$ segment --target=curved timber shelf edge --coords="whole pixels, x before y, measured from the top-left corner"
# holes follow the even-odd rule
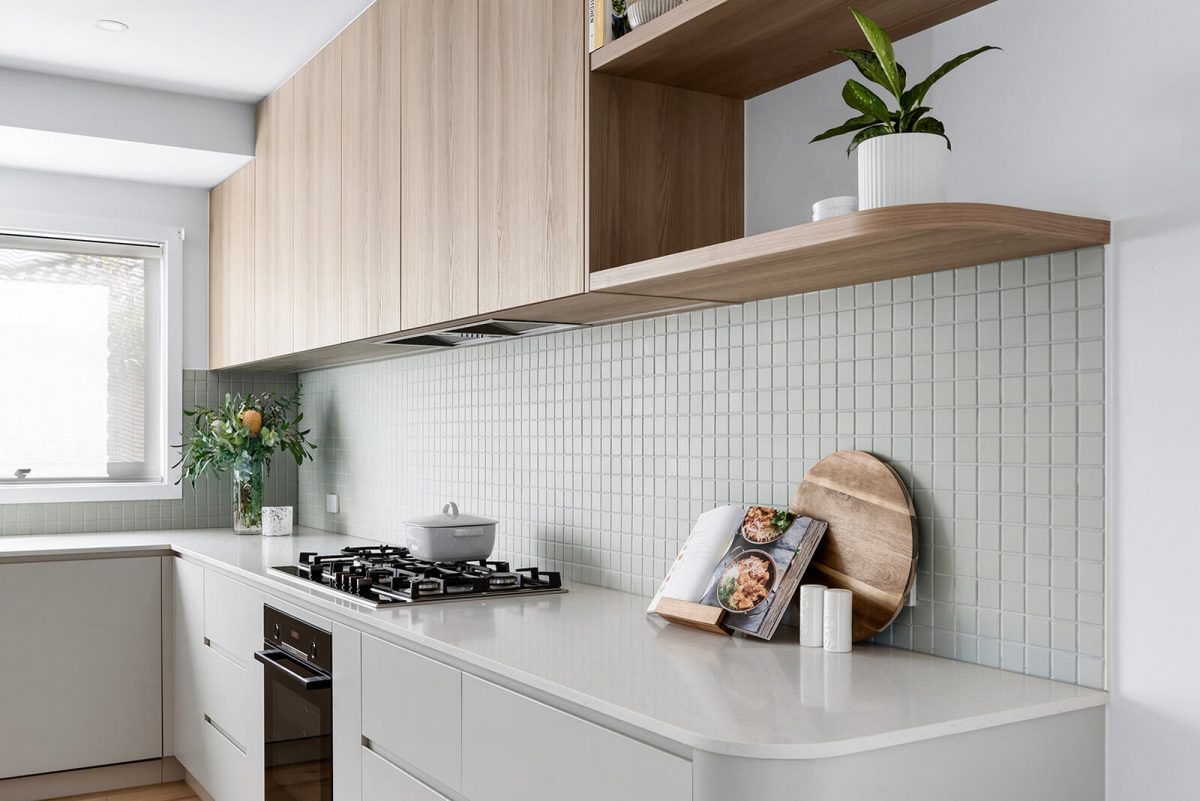
[[[842,60],[830,51],[840,47],[863,47],[862,35],[848,10],[847,0],[688,0],[590,54],[591,71],[730,97],[750,98],[826,68]],[[994,0],[857,0],[853,5],[876,21],[897,40],[976,9]]]
[[[591,292],[617,292],[736,303],[883,280],[1107,244],[1111,238],[1109,221],[999,205],[972,203],[943,203],[886,207],[790,227],[591,273]]]

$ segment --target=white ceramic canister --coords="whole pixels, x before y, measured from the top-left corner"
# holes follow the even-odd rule
[[[852,591],[844,589],[825,589],[823,596],[824,617],[823,638],[823,646],[826,651],[838,653],[850,652],[852,645]]]
[[[937,135],[922,133],[903,133],[878,136],[862,142],[858,147],[858,209],[863,210],[887,206],[944,202],[946,198],[946,173],[949,153],[946,140]]]
[[[825,585],[809,584],[800,586],[800,642],[801,646],[818,648],[823,646],[823,628],[824,624],[823,597],[826,589]]]

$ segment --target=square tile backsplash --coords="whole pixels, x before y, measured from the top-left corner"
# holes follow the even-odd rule
[[[205,478],[198,481],[194,490],[185,480],[182,499],[174,500],[0,505],[0,535],[51,534],[193,528],[232,527],[232,497],[231,478],[225,476],[218,479]],[[212,407],[222,403],[225,394],[273,391],[288,393],[294,391],[297,383],[295,375],[258,372],[217,372],[184,370],[182,389],[183,409],[199,405]],[[274,459],[270,476],[265,480],[264,493],[268,505],[296,505],[297,469],[291,458],[281,456]],[[179,440],[179,428],[169,435],[173,443]],[[181,425],[190,425],[189,417]]]
[[[1104,250],[1089,249],[645,320],[306,373],[304,411],[319,447],[316,460],[299,470],[302,524],[397,543],[402,519],[434,511],[453,498],[464,510],[499,518],[498,553],[506,559],[561,569],[568,579],[651,596],[700,512],[725,502],[784,505],[809,467],[831,451],[855,447],[890,460],[910,487],[919,517],[918,605],[904,611],[881,641],[902,647],[1093,686],[1104,685]],[[341,514],[324,513],[325,493],[341,495]]]

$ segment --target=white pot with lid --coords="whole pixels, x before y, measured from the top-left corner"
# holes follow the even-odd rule
[[[456,502],[448,502],[439,514],[428,515],[404,521],[407,547],[415,557],[432,561],[468,561],[484,559],[490,556],[495,544],[496,520],[484,517],[460,513]]]

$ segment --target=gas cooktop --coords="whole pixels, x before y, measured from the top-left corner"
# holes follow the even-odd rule
[[[566,592],[562,585],[560,573],[530,568],[511,570],[507,562],[481,560],[469,562],[432,562],[413,557],[405,547],[381,545],[343,548],[338,554],[300,553],[298,564],[270,568],[309,587],[316,587],[337,597],[351,598],[357,602],[375,607],[476,598]]]

